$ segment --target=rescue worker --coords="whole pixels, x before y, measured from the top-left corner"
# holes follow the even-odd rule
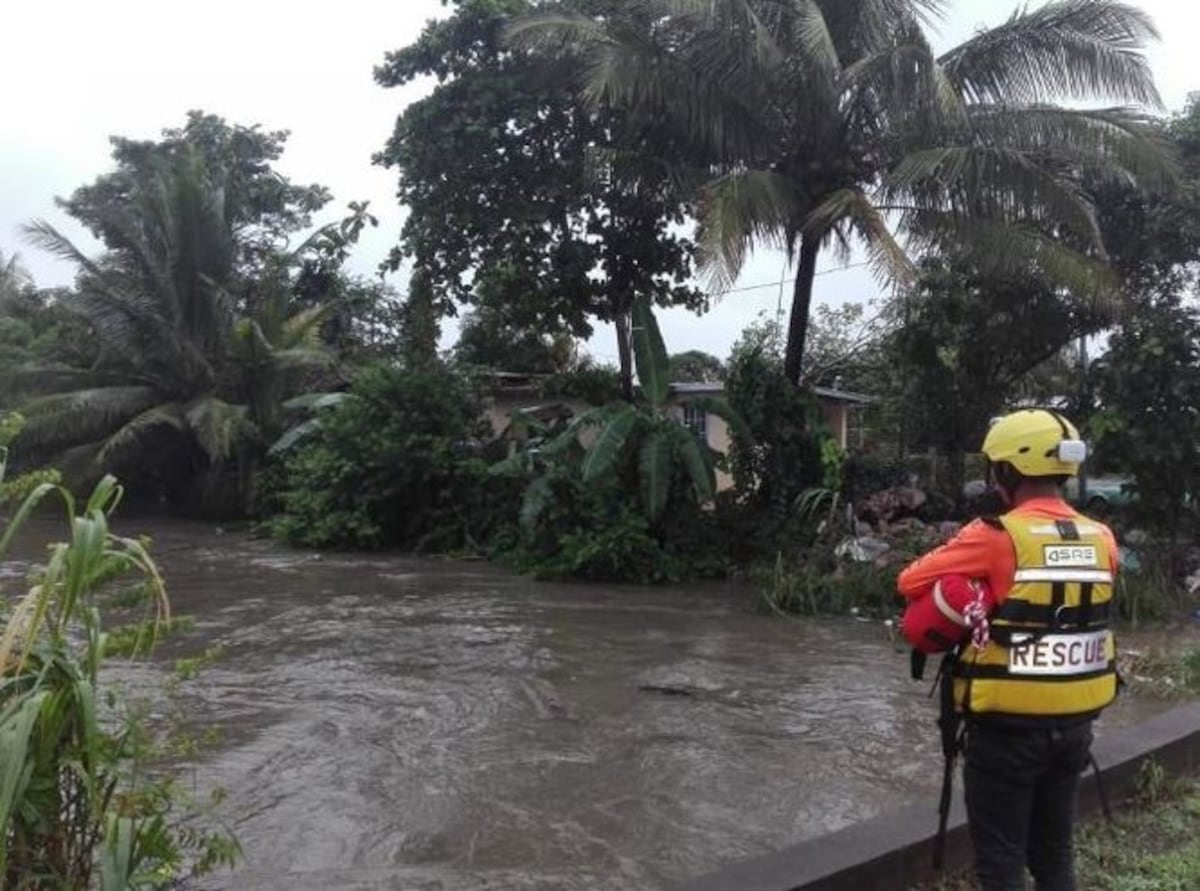
[[[1116,696],[1115,646],[1108,624],[1118,552],[1111,530],[1077,512],[1062,497],[1063,482],[1076,473],[1087,452],[1075,427],[1057,413],[1043,408],[1013,412],[993,424],[982,447],[1006,513],[969,523],[951,540],[910,564],[898,577],[898,590],[909,602],[909,611],[928,617],[920,622],[906,615],[905,636],[929,644],[923,625],[958,629],[946,677],[944,707],[963,723],[965,800],[978,880],[984,891],[1024,890],[1027,867],[1040,891],[1074,891],[1075,885],[1073,839],[1076,794],[1081,773],[1091,763],[1092,721]],[[963,592],[972,592],[990,611],[983,629],[963,616]],[[958,609],[951,608],[941,584],[958,593]],[[948,812],[952,760],[948,761],[945,808]]]

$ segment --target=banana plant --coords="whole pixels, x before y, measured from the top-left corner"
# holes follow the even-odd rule
[[[531,419],[525,419],[532,435],[526,449],[492,469],[498,475],[533,475],[521,510],[523,523],[533,523],[552,498],[549,468],[560,468],[563,459],[579,451],[578,472],[584,485],[598,483],[636,459],[637,478],[645,516],[653,523],[659,520],[668,506],[674,482],[682,477],[699,503],[711,500],[716,492],[715,469],[719,455],[682,423],[671,400],[668,353],[649,301],[638,300],[633,307],[632,341],[641,399],[634,403],[619,401],[582,414],[556,432]],[[723,399],[692,399],[692,404],[724,419],[734,429],[743,433],[746,425]]]

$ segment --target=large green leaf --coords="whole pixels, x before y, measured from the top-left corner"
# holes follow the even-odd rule
[[[587,452],[582,467],[582,474],[585,482],[591,482],[607,473],[617,461],[631,432],[639,419],[638,410],[632,406],[625,406],[614,414]]]
[[[43,691],[16,699],[14,707],[6,708],[0,716],[0,834],[7,838],[10,822],[17,807],[24,797],[24,788],[28,783],[33,770],[33,765],[28,757],[30,738],[46,695]],[[0,875],[7,875],[8,843],[0,845]]]
[[[133,451],[146,433],[153,429],[166,426],[182,432],[185,428],[182,407],[177,403],[168,403],[150,408],[133,418],[108,438],[99,452],[96,459],[101,465],[106,465],[122,454]]]
[[[196,399],[185,408],[185,418],[197,440],[212,462],[218,463],[232,456],[239,446],[254,439],[258,433],[257,427],[249,420],[246,406],[232,405],[212,396]]]
[[[524,492],[519,517],[520,525],[527,530],[532,529],[541,515],[554,499],[554,490],[549,478],[542,476],[533,480]]]
[[[703,502],[711,500],[714,496],[716,484],[711,451],[697,437],[692,431],[681,425],[676,425],[672,433],[680,459],[687,472],[698,499]]]
[[[668,431],[658,430],[647,437],[642,445],[639,458],[640,481],[643,501],[648,517],[652,522],[658,519],[666,507],[670,494],[672,447],[672,439]]]
[[[656,320],[648,299],[639,299],[634,303],[632,315],[633,326],[632,335],[637,374],[644,394],[652,405],[659,406],[665,403],[670,391],[669,368],[669,358]]]
[[[278,438],[268,450],[268,454],[275,455],[288,451],[300,441],[316,432],[320,427],[323,420],[319,417],[313,417],[289,429]]]
[[[347,399],[352,398],[352,394],[342,391],[334,391],[332,392],[308,392],[289,399],[282,403],[282,407],[289,411],[315,411],[323,408],[337,406]]]

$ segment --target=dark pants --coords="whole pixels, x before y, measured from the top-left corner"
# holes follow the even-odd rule
[[[968,729],[964,773],[965,796],[978,880],[983,891],[1024,891],[1026,865],[1034,877],[1038,891],[1075,891],[1073,833],[1076,796],[1081,774],[1089,762],[1092,728],[1090,721],[1075,724],[1015,727],[975,720]]]

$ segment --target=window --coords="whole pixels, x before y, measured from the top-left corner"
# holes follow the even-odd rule
[[[683,406],[683,424],[699,436],[703,441],[707,443],[707,412],[702,408],[686,402]]]

